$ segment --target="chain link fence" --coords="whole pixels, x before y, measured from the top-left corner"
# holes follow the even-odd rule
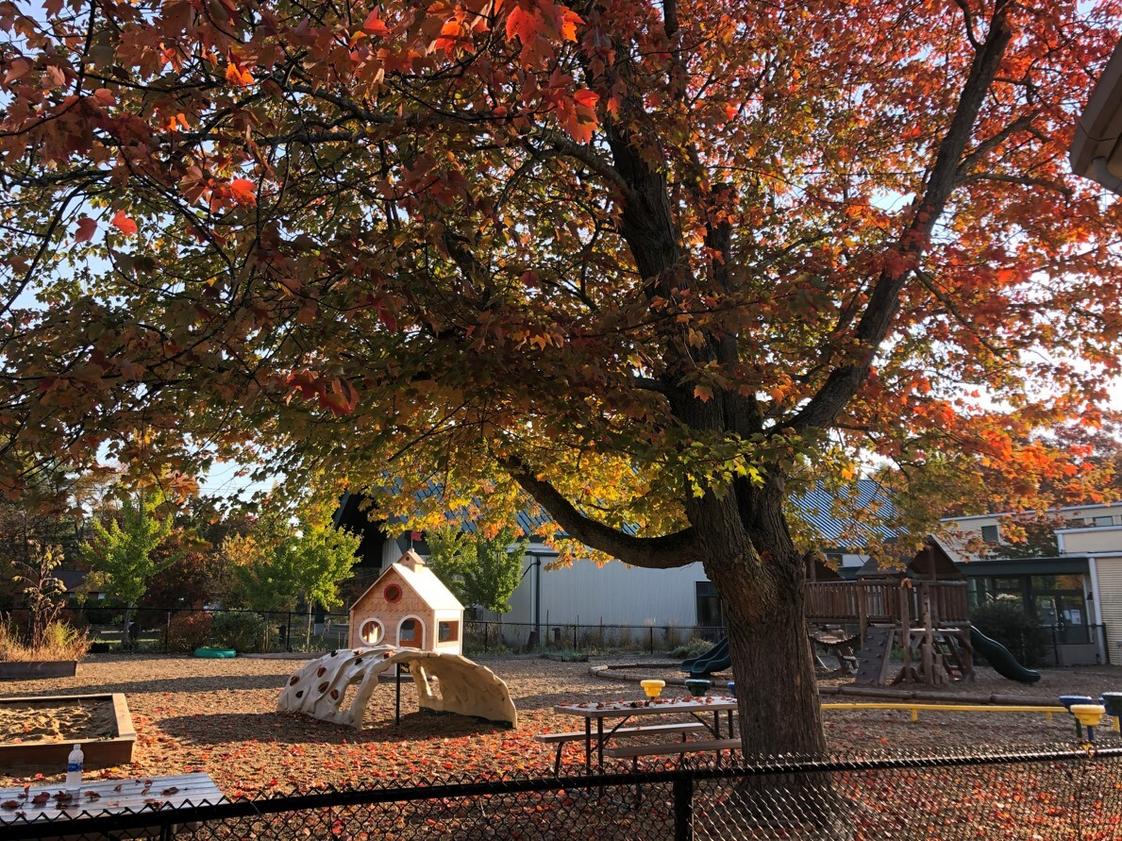
[[[521,839],[547,841],[655,841],[740,841],[760,839],[956,841],[970,839],[1028,839],[1032,841],[1098,841],[1122,837],[1122,747],[1099,750],[1062,747],[1019,752],[903,756],[799,762],[789,760],[743,761],[737,765],[653,766],[607,775],[466,781],[422,781],[406,786],[315,793],[99,815],[62,815],[50,820],[30,820],[7,802],[0,816],[0,840],[20,838],[110,839],[144,837],[206,841],[216,839],[396,839],[418,841],[453,839]]]

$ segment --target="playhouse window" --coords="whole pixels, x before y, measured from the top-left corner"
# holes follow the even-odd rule
[[[414,643],[419,641],[419,623],[414,619],[406,619],[401,623],[399,634],[399,643]]]
[[[459,623],[454,621],[440,621],[438,624],[438,642],[455,642],[458,638]]]
[[[370,645],[376,645],[381,642],[383,635],[383,626],[376,620],[371,619],[364,622],[360,629],[360,637],[363,643]]]

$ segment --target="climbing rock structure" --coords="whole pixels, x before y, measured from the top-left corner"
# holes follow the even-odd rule
[[[290,677],[280,696],[278,707],[283,712],[300,712],[325,721],[361,728],[366,706],[379,684],[379,675],[394,669],[399,663],[410,672],[416,687],[420,708],[433,711],[459,714],[517,727],[517,714],[506,684],[489,669],[459,655],[383,646],[339,650],[310,662]],[[347,691],[350,686],[357,687],[348,699]]]

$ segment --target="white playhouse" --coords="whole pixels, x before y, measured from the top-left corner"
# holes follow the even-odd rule
[[[455,596],[426,565],[420,556],[410,549],[396,562],[387,568],[350,608],[350,647],[355,648],[367,646],[386,645],[457,655],[462,653],[463,607]]]

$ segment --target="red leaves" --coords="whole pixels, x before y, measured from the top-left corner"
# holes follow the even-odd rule
[[[111,220],[112,225],[117,228],[120,232],[126,236],[132,236],[138,233],[138,228],[137,223],[126,214],[124,210],[118,210],[114,215]]]
[[[333,415],[340,416],[350,414],[357,404],[359,397],[357,390],[346,380],[336,377],[331,380],[330,388],[322,390],[319,395],[319,402],[320,406],[329,410]]]
[[[381,18],[378,9],[374,9],[368,15],[364,21],[362,27],[362,31],[368,35],[384,37],[389,34],[389,29],[385,23]]]
[[[549,98],[553,102],[558,120],[566,132],[578,143],[588,143],[599,123],[597,112],[597,105],[599,101],[599,95],[590,89],[579,89],[569,94],[565,83],[568,77],[558,73],[551,80],[551,85],[554,89]]]
[[[79,220],[75,239],[77,243],[81,243],[89,241],[93,236],[97,229],[97,225],[96,221],[89,217],[83,216]]]
[[[250,72],[238,62],[231,58],[228,63],[225,74],[226,81],[235,86],[242,87],[250,85],[254,82],[254,78]]]
[[[556,53],[558,43],[577,41],[577,26],[584,21],[577,13],[550,0],[539,0],[535,4],[517,4],[509,13],[505,26],[506,40],[513,41],[516,37],[522,46],[521,61],[527,66],[536,64]]]
[[[512,40],[517,37],[524,45],[530,44],[537,36],[543,26],[543,22],[539,15],[520,6],[514,6],[507,19],[505,30],[507,40]]]
[[[316,399],[320,407],[326,409],[336,416],[342,416],[353,412],[359,400],[359,394],[356,388],[348,381],[340,377],[333,377],[329,381],[322,379],[318,373],[306,369],[291,373],[285,378],[285,383],[292,391],[292,395],[298,392],[303,399]]]
[[[242,178],[238,178],[231,181],[229,186],[231,195],[238,204],[252,206],[256,204],[256,185],[252,181]]]

